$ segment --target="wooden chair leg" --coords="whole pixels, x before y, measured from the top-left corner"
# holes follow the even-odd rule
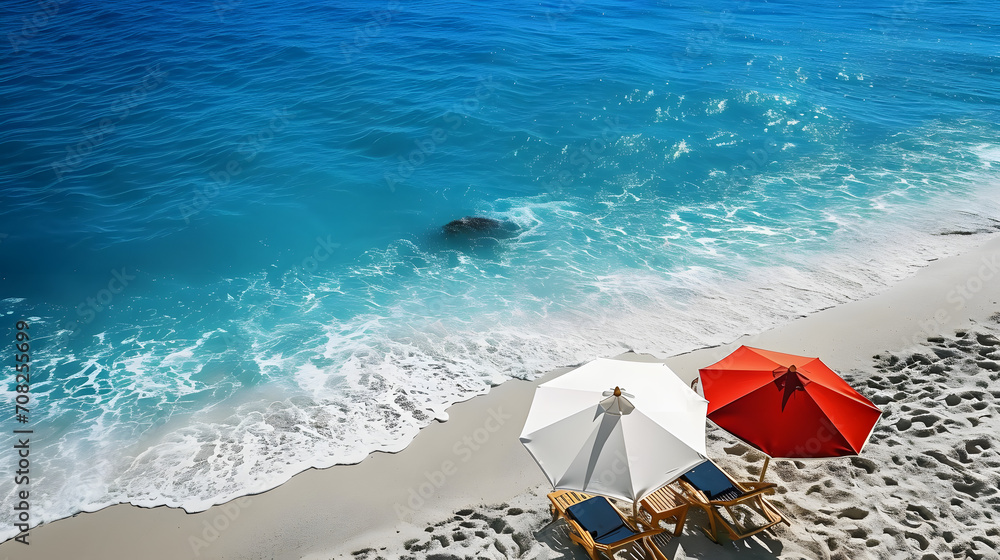
[[[710,507],[703,507],[708,517],[709,521],[710,528],[706,530],[703,526],[702,529],[710,539],[717,544],[720,544],[717,535],[716,537],[717,530],[716,523],[715,514]]]
[[[686,509],[680,513],[676,516],[676,520],[675,527],[673,534],[675,536],[679,536],[682,531],[686,519],[687,511]]]

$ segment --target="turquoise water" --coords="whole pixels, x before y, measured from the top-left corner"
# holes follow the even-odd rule
[[[399,450],[448,406],[507,380],[630,350],[669,354],[719,342],[882,289],[932,259],[964,250],[977,236],[939,234],[996,230],[1000,169],[997,13],[980,2],[721,2],[510,2],[500,5],[453,2],[270,3],[238,0],[183,6],[142,0],[133,3],[13,3],[0,16],[4,35],[0,118],[0,311],[11,334],[18,318],[31,321],[33,373],[33,523],[119,502],[199,508],[277,485],[307,467],[357,462],[374,450]],[[466,215],[489,216],[519,226],[512,238],[469,241],[443,236],[441,225]]]

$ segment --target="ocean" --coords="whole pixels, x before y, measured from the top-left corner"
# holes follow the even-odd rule
[[[17,0],[0,11],[3,55],[0,78],[0,328],[10,342],[2,352],[4,448],[17,443],[12,429],[31,429],[31,526],[121,502],[195,510],[277,486],[307,468],[356,463],[373,451],[399,451],[450,406],[506,381],[631,350],[667,355],[722,342],[885,289],[932,260],[961,252],[1000,228],[1000,49],[1000,14],[985,2],[916,0],[723,2],[619,2],[572,0],[531,2],[222,0],[194,3]],[[15,337],[18,320],[28,323],[31,370],[25,422],[16,420]],[[510,226],[507,236],[448,236],[441,226],[464,216],[487,216]],[[13,538],[16,511],[0,509],[0,535]],[[20,486],[5,478],[0,495],[11,504]]]

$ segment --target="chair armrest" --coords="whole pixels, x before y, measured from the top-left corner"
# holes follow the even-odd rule
[[[776,483],[757,482],[743,482],[745,483],[740,483],[740,485],[751,490],[774,490],[778,487]]]
[[[709,502],[712,505],[716,505],[731,506],[747,500],[747,499],[775,493],[772,488],[760,488],[746,493],[736,499],[721,501],[717,501],[713,500]]]

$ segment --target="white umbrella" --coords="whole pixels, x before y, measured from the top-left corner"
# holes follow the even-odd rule
[[[665,364],[598,359],[537,387],[520,439],[556,489],[574,490],[629,500],[635,505],[638,500],[662,486],[671,482],[705,460],[705,423],[708,402],[689,388]]]

